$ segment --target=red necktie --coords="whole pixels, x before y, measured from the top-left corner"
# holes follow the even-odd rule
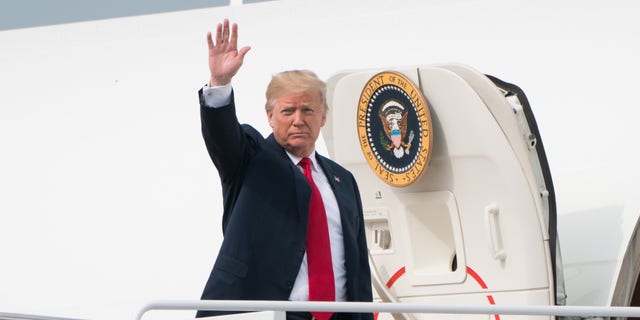
[[[326,213],[320,192],[313,180],[311,170],[311,160],[305,157],[298,163],[303,167],[305,175],[312,189],[310,204],[309,220],[307,232],[307,260],[308,264],[309,298],[310,301],[335,301],[335,286],[330,247],[330,243]],[[312,312],[312,315],[319,320],[328,320],[333,314],[329,312]]]

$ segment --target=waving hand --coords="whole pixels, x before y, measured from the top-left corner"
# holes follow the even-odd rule
[[[227,85],[243,64],[244,57],[251,48],[247,46],[239,50],[237,49],[238,29],[236,22],[230,27],[228,19],[224,19],[223,23],[218,23],[215,37],[215,44],[213,41],[211,32],[207,32],[207,38],[209,57],[209,67],[211,75],[209,85],[213,86]]]

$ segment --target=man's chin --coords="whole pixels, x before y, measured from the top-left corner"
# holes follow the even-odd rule
[[[287,142],[290,145],[294,147],[299,148],[307,146],[311,144],[307,136],[290,136]]]
[[[302,157],[310,155],[308,153],[312,152],[313,150],[313,144],[310,144],[305,141],[304,143],[298,142],[300,141],[295,141],[289,140],[288,143],[285,148],[287,151],[296,156]]]
[[[305,140],[309,139],[309,135],[304,133],[299,133],[301,134],[290,134],[288,137],[288,139],[292,141],[295,140]]]

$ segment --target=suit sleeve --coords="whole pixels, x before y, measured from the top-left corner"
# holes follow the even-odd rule
[[[252,153],[255,143],[254,144],[256,132],[253,134],[248,133],[247,130],[240,125],[237,119],[233,93],[229,105],[217,108],[208,107],[204,105],[202,88],[199,92],[202,129],[202,133],[209,155],[218,170],[222,182],[225,183],[238,178],[242,173],[243,169]]]

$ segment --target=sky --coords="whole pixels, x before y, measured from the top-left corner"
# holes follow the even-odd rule
[[[68,23],[122,17],[149,14],[213,7],[229,5],[230,0],[112,0],[108,1],[88,0],[0,0],[0,31],[7,30]],[[266,0],[246,0],[242,3],[262,2]]]

